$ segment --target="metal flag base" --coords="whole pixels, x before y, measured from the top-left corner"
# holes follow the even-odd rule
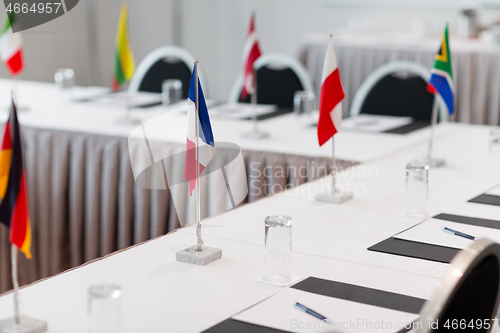
[[[330,193],[332,192],[324,194],[319,194],[315,196],[315,201],[331,203],[338,204],[340,204],[353,198],[353,195],[348,193]]]
[[[47,331],[48,327],[47,322],[40,320],[27,317],[23,316],[20,316],[20,324],[18,325],[15,324],[15,318],[11,317],[0,321],[0,333],[42,333]]]
[[[269,137],[269,133],[265,132],[261,132],[261,131],[256,130],[254,131],[246,132],[242,134],[243,139],[244,138],[253,139],[263,139]]]
[[[216,248],[206,247],[201,251],[197,251],[193,249],[183,250],[176,252],[176,260],[180,262],[190,263],[197,265],[204,266],[213,262],[221,258],[222,256],[222,250]]]
[[[429,159],[431,160],[425,159],[421,159],[423,160],[415,160],[414,163],[430,165],[428,166],[432,168],[435,167],[441,167],[445,165],[445,160],[443,159]]]

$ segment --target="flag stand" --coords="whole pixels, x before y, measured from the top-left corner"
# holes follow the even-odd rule
[[[251,94],[251,103],[253,110],[253,115],[252,119],[253,123],[253,130],[248,132],[245,132],[241,135],[245,138],[252,139],[261,139],[269,137],[269,133],[260,131],[258,129],[258,125],[257,102],[257,86],[256,71],[254,71],[254,90]]]
[[[198,62],[195,58],[194,64],[195,86],[195,125],[196,143],[195,147],[196,163],[196,220],[196,237],[197,241],[196,244],[188,248],[177,252],[176,257],[177,261],[189,263],[204,266],[221,258],[222,254],[222,250],[217,248],[205,247],[201,234],[202,230],[201,225],[201,199],[199,163],[199,142],[200,138],[199,127],[200,129],[199,104],[198,67]]]
[[[47,331],[47,322],[20,315],[20,307],[18,294],[19,290],[17,260],[18,250],[16,246],[12,244],[11,251],[12,271],[13,293],[12,291],[14,302],[14,316],[0,321],[0,333],[42,333]]]
[[[438,101],[439,97],[438,94],[434,94],[434,99],[431,119],[430,134],[427,156],[426,159],[414,161],[420,164],[420,162],[429,165],[429,167],[440,167],[445,165],[445,159],[438,159],[432,158],[433,143],[435,127],[437,123],[438,109]]]
[[[339,204],[344,202],[353,198],[353,194],[349,193],[347,188],[343,189],[337,187],[336,181],[337,175],[337,169],[335,155],[335,149],[334,136],[331,140],[332,142],[332,170],[330,175],[331,179],[331,187],[324,193],[323,191],[315,196],[315,201],[325,202],[330,203]]]

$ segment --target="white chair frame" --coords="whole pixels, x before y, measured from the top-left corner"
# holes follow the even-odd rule
[[[182,61],[190,69],[192,69],[195,58],[191,53],[181,47],[169,45],[167,46],[163,46],[156,49],[149,53],[140,63],[136,69],[128,87],[128,93],[132,95],[136,94],[139,90],[139,88],[146,74],[149,70],[158,60],[170,57],[176,58]],[[205,84],[200,66],[198,66],[198,74],[200,83],[203,88],[205,95],[207,95],[208,88]]]
[[[308,73],[304,67],[299,62],[292,58],[288,56],[280,54],[266,54],[258,58],[254,63],[254,69],[257,70],[264,66],[270,65],[274,65],[286,67],[291,69],[297,76],[302,86],[304,91],[310,92],[314,94],[313,84],[311,79]],[[240,73],[237,79],[232,88],[229,98],[228,103],[237,103],[239,99],[243,85],[243,75],[244,74]]]
[[[390,74],[404,71],[412,73],[419,76],[426,82],[430,79],[430,71],[424,66],[414,62],[404,61],[394,61],[381,66],[371,73],[361,85],[356,93],[351,106],[350,112],[350,116],[355,116],[359,114],[362,106],[368,94],[381,79]],[[435,97],[438,103],[438,111],[440,114],[440,122],[448,121],[449,117],[447,108],[444,102],[440,96],[436,93]]]

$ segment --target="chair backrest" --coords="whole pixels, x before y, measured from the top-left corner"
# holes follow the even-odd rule
[[[472,331],[470,326],[471,320],[475,327],[474,332],[489,332],[493,324],[493,320],[497,313],[498,304],[500,297],[500,244],[494,242],[487,239],[480,239],[458,253],[452,260],[432,299],[426,302],[421,311],[420,320],[414,328],[418,327],[417,332],[421,333],[436,332],[440,330],[445,331],[447,322],[450,327],[448,331],[462,330],[464,322],[466,331]],[[489,320],[490,328],[484,323]]]
[[[259,104],[274,104],[286,108],[293,109],[293,98],[296,91],[302,90],[314,93],[312,81],[306,70],[299,62],[292,58],[281,54],[267,54],[258,58],[254,64],[257,80],[257,99]],[[241,73],[233,86],[228,102],[234,103],[239,102],[250,102],[250,98],[248,95],[245,101],[240,99],[243,83],[243,77]]]
[[[370,74],[357,91],[352,103],[350,114],[352,116],[362,113],[386,115],[399,116],[409,116],[419,120],[431,120],[434,97],[435,96],[427,91],[427,82],[430,76],[430,71],[420,64],[406,61],[396,61],[383,65]],[[438,95],[439,117],[440,121],[446,121],[448,117],[447,109],[442,100]]]
[[[162,82],[167,79],[179,79],[182,83],[183,98],[187,98],[194,58],[187,50],[176,46],[162,46],[149,53],[141,62],[138,66],[129,84],[128,91],[131,94],[141,91],[154,92],[161,92],[162,88]],[[200,69],[199,74],[200,82],[206,94],[207,89],[204,83],[203,76]]]

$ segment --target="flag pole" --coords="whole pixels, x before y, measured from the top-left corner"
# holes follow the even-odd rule
[[[434,93],[434,97],[433,106],[431,120],[430,136],[429,145],[427,159],[427,161],[431,161],[432,159],[433,137],[434,139],[434,129],[437,122],[437,105],[438,95]]]
[[[335,147],[334,136],[332,136],[332,174],[331,172],[332,178],[332,194],[336,193],[335,192],[336,180],[336,168],[335,151]]]
[[[254,80],[254,90],[251,94],[251,102],[253,110],[253,114],[254,132],[256,133],[258,132],[258,128],[257,109],[257,79],[256,77],[257,73],[255,72],[258,72],[254,70],[254,76],[253,74]]]
[[[17,254],[18,250],[14,243],[11,247],[11,252],[12,274],[12,278],[14,290],[13,294],[14,302],[14,313],[15,323],[16,325],[20,325],[19,302],[18,296],[19,284],[18,279],[17,258]]]
[[[194,63],[195,71],[194,69],[195,79],[195,107],[196,117],[195,125],[196,143],[195,147],[196,157],[196,204],[197,226],[196,232],[197,240],[197,244],[196,251],[203,251],[203,241],[201,235],[201,217],[200,206],[201,196],[199,176],[199,130],[199,112],[198,73],[198,60],[195,58]]]

